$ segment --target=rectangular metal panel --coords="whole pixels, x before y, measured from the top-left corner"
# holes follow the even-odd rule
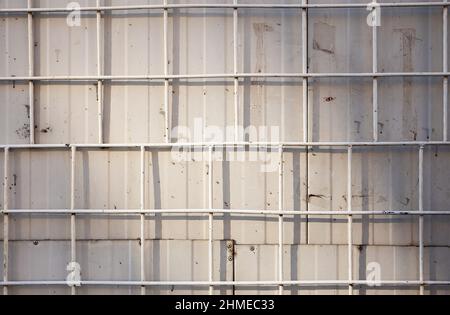
[[[328,281],[329,279],[346,280],[347,276],[346,246],[338,245],[295,245],[284,247],[284,279],[288,280],[321,281]],[[418,266],[416,258],[418,254],[418,247],[402,246],[355,246],[353,251],[354,279],[359,280],[367,280],[367,267],[370,262],[377,262],[381,267],[381,281],[388,280],[412,280],[418,277]],[[236,250],[236,260],[235,264],[236,280],[240,281],[269,280],[274,279],[277,273],[276,246],[270,245],[237,245]],[[450,252],[448,247],[433,247],[425,249],[425,255],[430,258],[425,261],[425,279],[429,280],[442,279],[448,279],[448,274],[444,267],[448,262]],[[324,285],[320,286],[309,285],[299,286],[285,287],[285,294],[347,294],[347,288],[343,286]],[[418,287],[399,287],[377,286],[358,288],[360,294],[418,294]],[[276,294],[277,287],[250,287],[238,287],[235,294]],[[436,290],[428,291],[428,293],[448,294],[448,288],[443,287]]]
[[[146,240],[145,258],[148,263],[145,270],[147,278],[152,281],[207,281],[207,267],[204,257],[207,253],[207,241],[172,240],[168,241]],[[139,240],[105,241],[90,240],[77,242],[77,251],[82,272],[80,277],[84,281],[139,281],[139,252],[140,244]],[[28,281],[44,279],[58,281],[67,277],[66,265],[69,260],[70,246],[70,241],[12,241],[10,247],[11,260],[10,278],[16,281]],[[218,241],[213,243],[214,249],[214,276],[217,281],[233,281],[233,261],[229,259],[230,255],[228,245],[234,243],[225,241]],[[138,293],[138,287],[120,286],[106,287],[81,287],[76,291],[80,294],[134,294]],[[68,294],[71,288],[66,286],[29,287],[25,286],[13,288],[11,294]],[[190,287],[155,286],[148,288],[148,294],[204,294],[208,291],[206,286],[202,288]],[[232,293],[232,288],[218,288],[216,293],[228,294]]]
[[[394,72],[444,72],[442,8],[383,8],[376,42],[367,20],[366,1],[320,0],[311,4],[363,4],[361,8],[293,9],[173,8],[150,10],[102,10],[98,35],[96,10],[81,13],[80,26],[71,27],[66,23],[67,13],[33,13],[32,70],[29,74],[27,12],[0,15],[1,56],[0,76],[8,76],[199,75],[196,79],[123,80],[35,80],[31,89],[28,80],[0,81],[0,144],[81,144],[103,142],[110,144],[161,143],[185,139],[173,129],[169,140],[166,129],[189,127],[191,142],[210,141],[212,131],[225,135],[218,142],[236,142],[235,135],[225,131],[236,124],[254,129],[240,140],[251,142],[309,141],[414,141],[414,145],[390,147],[303,146],[299,148],[284,148],[283,163],[277,162],[278,148],[264,157],[268,160],[249,160],[253,151],[246,147],[245,161],[230,161],[233,151],[225,153],[215,146],[213,166],[209,169],[207,145],[181,163],[170,149],[144,149],[142,164],[138,145],[132,148],[75,149],[73,201],[71,197],[71,149],[10,150],[7,190],[9,209],[135,209],[226,209],[311,211],[307,216],[244,214],[178,214],[134,215],[76,215],[71,230],[71,215],[9,214],[9,280],[65,280],[65,264],[71,260],[71,237],[84,273],[100,280],[141,280],[139,239],[145,239],[145,268],[148,280],[209,281],[209,239],[214,240],[214,280],[362,280],[369,262],[381,263],[384,280],[448,280],[449,216],[388,215],[318,216],[317,211],[448,211],[449,200],[448,169],[449,153],[446,145],[427,146],[420,164],[419,141],[442,141],[444,130],[444,76],[382,76]],[[337,287],[284,288],[286,293],[348,294],[348,284]],[[77,289],[77,293],[139,293],[139,287],[88,286]],[[172,293],[207,294],[209,285],[199,287],[147,288],[147,294]],[[69,287],[10,287],[10,293],[70,293]],[[410,288],[355,288],[355,293],[419,293],[419,284]],[[163,0],[103,0],[100,6],[164,4]],[[34,8],[65,8],[70,1],[34,0]],[[235,287],[238,293],[277,293],[279,287]],[[365,77],[302,77],[301,74],[366,73]],[[224,251],[224,239],[237,242],[236,261],[232,262]],[[0,8],[27,8],[27,1],[2,1]],[[278,127],[279,138],[261,133],[260,127]],[[428,293],[448,293],[448,287],[426,287]],[[257,77],[269,73],[298,74],[294,77]],[[232,0],[207,0],[204,4],[233,4]],[[172,0],[167,4],[194,4],[196,0]],[[232,288],[215,286],[213,292],[232,293]],[[354,275],[348,276],[348,254],[352,258]],[[97,5],[91,0],[78,1],[82,7]],[[285,0],[278,3],[299,5],[299,0]],[[0,218],[1,240],[6,216]],[[255,1],[241,0],[237,3],[255,5]],[[6,185],[3,170],[0,166],[1,181]],[[259,4],[273,4],[271,0],[260,0]],[[219,73],[218,78],[201,78]],[[276,263],[283,257],[283,269]],[[163,38],[167,21],[167,41]],[[0,193],[0,206],[6,202]],[[0,153],[1,166],[6,154]],[[378,65],[374,68],[374,49]],[[306,37],[301,30],[306,25]]]

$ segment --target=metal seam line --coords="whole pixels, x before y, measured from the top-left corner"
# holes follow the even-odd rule
[[[213,282],[213,216],[214,214],[211,210],[208,215],[208,276],[209,282]],[[208,152],[208,206],[210,210],[213,209],[213,153],[214,147],[210,145]],[[213,285],[209,285],[209,295],[213,295],[213,291],[214,289]]]
[[[183,74],[161,75],[117,75],[77,76],[64,75],[56,76],[1,76],[0,81],[16,82],[19,81],[94,81],[102,80],[119,81],[148,81],[152,80],[157,81],[181,79],[226,79],[245,78],[333,78],[351,78],[380,77],[445,77],[450,76],[450,72],[385,72],[381,73],[365,72],[358,72],[348,73],[344,72],[328,73],[313,73],[310,72],[306,73],[239,73],[235,74],[225,73],[205,74]]]
[[[347,199],[348,215],[347,217],[348,221],[347,228],[348,250],[348,276],[349,284],[348,291],[349,295],[353,295],[353,287],[352,283],[353,279],[353,251],[352,253],[353,245],[353,241],[352,239],[353,235],[352,230],[353,226],[352,225],[353,221],[352,212],[352,154],[353,150],[352,146],[349,145],[347,155]]]
[[[4,235],[3,236],[3,281],[8,282],[8,274],[9,252],[9,214],[5,212],[3,216],[4,221],[3,222],[4,227],[3,228]],[[6,147],[4,150],[4,172],[3,195],[4,199],[3,201],[4,205],[3,208],[6,212],[9,207],[8,188],[9,182],[8,184],[9,161],[9,148]],[[8,295],[8,288],[3,286],[3,295]]]
[[[140,265],[141,281],[145,283],[145,214],[141,212],[140,217]],[[140,208],[142,212],[145,207],[145,147],[142,145],[140,153]],[[146,287],[141,285],[141,295],[146,295]]]
[[[165,127],[165,131],[164,135],[166,144],[171,142],[170,124],[169,117],[170,117],[169,112],[169,80],[168,75],[169,71],[168,64],[169,63],[168,58],[168,10],[165,6],[163,14],[163,51],[164,73],[165,76],[164,81],[164,111]],[[167,6],[168,1],[164,0],[164,5]]]
[[[75,169],[76,149],[77,149],[74,145],[71,149],[71,173],[70,178],[71,182],[70,187],[71,192],[70,203],[70,208],[72,212],[70,215],[70,221],[71,241],[70,245],[71,249],[71,263],[76,263],[76,215],[73,211],[75,208]],[[71,285],[71,294],[74,295],[76,294],[76,289],[75,285]]]
[[[101,22],[102,16],[100,8],[100,0],[97,0],[96,5],[97,5],[96,16],[96,39],[97,47],[96,52],[97,56],[97,74],[98,78],[97,83],[97,94],[98,116],[98,140],[100,144],[104,142],[103,135],[103,83],[101,79],[102,73],[102,69],[101,46]]]
[[[260,286],[275,286],[281,283],[278,281],[201,281],[148,281],[144,282],[138,281],[81,281],[81,285],[86,286],[197,286],[201,287],[206,286]],[[351,282],[344,280],[296,280],[292,281],[283,281],[281,285],[288,286],[312,286],[310,285],[322,286],[326,285],[333,286],[347,286],[350,284],[361,286],[373,286],[373,281],[361,280],[355,280]],[[23,286],[46,285],[67,285],[67,281],[8,281],[6,282],[0,282],[0,286]],[[416,280],[385,280],[379,282],[381,287],[392,286],[416,286],[420,284],[420,282]],[[450,281],[425,281],[421,284],[425,286],[446,286],[450,285]]]
[[[1,149],[7,148],[19,150],[22,149],[66,149],[75,146],[80,149],[128,149],[139,148],[142,146],[154,149],[168,149],[178,147],[206,147],[212,145],[216,147],[231,147],[242,146],[251,148],[272,147],[277,147],[282,144],[286,148],[326,147],[347,147],[350,145],[354,147],[374,147],[393,146],[397,147],[416,146],[420,145],[427,146],[445,146],[450,145],[450,141],[403,141],[381,142],[353,142],[346,141],[342,142],[284,142],[282,143],[278,142],[274,143],[270,142],[240,142],[236,143],[232,142],[213,142],[171,143],[146,143],[148,144],[126,143],[121,144],[119,143],[90,144],[89,143],[81,144],[38,144],[32,145],[22,144],[0,145]]]
[[[420,295],[424,295],[424,287],[423,283],[424,279],[424,235],[424,218],[423,214],[424,210],[423,204],[424,205],[423,199],[424,185],[423,177],[424,177],[423,163],[424,155],[424,146],[420,146],[419,151],[419,211],[421,214],[419,217],[419,271],[420,291]]]
[[[197,8],[212,9],[219,8],[232,9],[236,7],[241,8],[281,9],[299,9],[304,8],[325,9],[340,8],[344,9],[349,8],[367,8],[368,3],[343,3],[339,4],[260,4],[241,4],[237,5],[233,4],[166,4],[117,6],[85,7],[81,7],[76,10],[83,11],[95,11],[99,9],[103,11],[124,10],[146,10],[151,9],[155,10],[185,8]],[[380,7],[440,7],[448,5],[446,1],[426,2],[380,3]],[[33,8],[31,12],[70,12],[74,9],[65,7],[53,8],[45,7],[47,8]],[[24,8],[6,8],[0,9],[0,13],[24,13],[29,11]]]
[[[28,75],[33,78],[34,75],[34,43],[33,20],[33,13],[29,11],[27,14],[28,34]],[[35,144],[35,132],[34,109],[34,81],[30,80],[28,81],[29,89],[29,122],[30,140],[30,144]],[[28,9],[32,8],[32,0],[27,0],[27,7]]]
[[[16,209],[12,210],[2,210],[0,213],[5,214],[37,214],[58,215],[75,214],[86,215],[90,214],[97,215],[138,215],[143,214],[147,215],[162,214],[243,214],[252,215],[275,216],[283,215],[284,216],[302,216],[314,214],[320,216],[346,216],[350,215],[373,216],[373,215],[380,216],[392,215],[403,216],[435,216],[450,215],[450,210],[446,211],[395,211],[391,210],[379,211],[346,211],[336,210],[320,211],[274,210],[258,210],[236,209],[143,209],[145,210],[137,209],[76,209],[72,210],[62,209]]]
[[[283,182],[284,178],[283,159],[283,147],[284,146],[280,145],[279,150],[279,172],[278,176],[279,184],[278,182],[279,198],[279,210],[280,212],[278,220],[278,279],[282,284],[283,280],[283,241],[284,241],[283,237],[284,233],[283,228],[284,218],[283,214],[284,204],[283,200],[284,190]],[[284,289],[283,285],[280,283],[278,287],[279,291],[279,295],[283,295]]]
[[[443,71],[446,72],[448,71],[448,7],[444,5],[443,10]],[[446,141],[448,140],[448,76],[444,76],[443,81],[443,140]],[[447,0],[443,1],[447,3]]]
[[[372,41],[373,67],[372,71],[375,75],[373,77],[373,87],[372,91],[373,95],[373,138],[376,143],[379,137],[378,134],[378,79],[376,75],[378,71],[378,44],[377,19],[379,18],[376,5],[378,5],[376,0],[374,0],[372,10]],[[373,20],[375,17],[375,21]]]
[[[233,56],[234,60],[233,61],[234,75],[236,75],[234,78],[234,112],[235,116],[234,120],[235,126],[235,134],[234,138],[236,142],[240,140],[239,129],[239,77],[237,76],[238,72],[238,10],[237,6],[233,10]],[[237,5],[237,1],[238,0],[234,0],[234,4]]]

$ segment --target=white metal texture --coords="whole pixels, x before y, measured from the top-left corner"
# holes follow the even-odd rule
[[[1,285],[3,294],[253,294],[450,294],[450,143],[448,137],[448,1],[429,1],[295,0],[63,0],[0,0],[0,175],[3,191],[0,195]],[[269,140],[257,133],[241,134],[240,128],[278,127],[279,138]],[[176,127],[195,128],[200,120],[200,137],[179,144]],[[82,279],[76,285],[67,282],[70,262],[79,264]],[[223,139],[209,141],[210,127],[223,131],[232,127]],[[192,154],[189,160],[177,161],[172,151],[184,148]],[[267,151],[264,161],[254,161],[249,158],[257,151]],[[277,161],[273,171],[261,172],[268,161]],[[231,158],[242,152],[243,160]]]

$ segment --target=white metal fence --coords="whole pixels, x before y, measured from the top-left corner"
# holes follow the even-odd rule
[[[7,84],[28,82],[30,139],[30,144],[1,144],[4,158],[3,207],[3,280],[0,284],[5,295],[10,287],[21,286],[66,285],[68,281],[16,281],[8,276],[9,254],[9,226],[11,218],[18,214],[62,216],[70,216],[70,258],[72,262],[77,262],[77,251],[76,218],[80,215],[132,215],[140,218],[140,281],[80,281],[80,286],[133,286],[141,288],[141,293],[145,294],[147,287],[162,286],[191,286],[208,287],[211,295],[215,287],[244,286],[277,286],[281,295],[288,286],[337,286],[348,287],[348,293],[353,294],[354,287],[373,285],[373,281],[353,279],[353,216],[417,216],[419,220],[419,236],[418,279],[404,280],[382,280],[379,285],[397,287],[402,286],[419,287],[422,295],[427,287],[450,285],[448,280],[425,280],[424,275],[424,220],[430,216],[450,215],[450,211],[446,209],[427,209],[424,205],[424,150],[429,147],[450,145],[448,138],[448,1],[434,2],[385,2],[368,4],[375,19],[379,11],[388,10],[395,7],[421,7],[442,9],[443,52],[442,72],[381,72],[378,65],[378,32],[376,26],[372,27],[372,71],[365,73],[310,73],[308,66],[308,13],[310,9],[332,10],[369,7],[367,3],[341,3],[325,4],[309,3],[303,0],[296,4],[266,4],[260,3],[242,4],[235,0],[230,4],[171,4],[166,0],[161,4],[106,6],[97,0],[95,6],[76,8],[81,12],[96,12],[96,42],[97,74],[92,76],[54,75],[36,76],[34,69],[34,19],[37,14],[70,13],[75,9],[63,7],[33,7],[33,0],[28,0],[28,8],[1,8],[0,13],[6,18],[11,18],[7,14],[26,15],[28,28],[28,76],[1,76],[0,80]],[[307,150],[316,147],[346,148],[347,160],[347,210],[314,211],[314,216],[340,216],[347,219],[347,258],[348,280],[287,280],[283,278],[284,221],[286,217],[309,216],[312,212],[287,209],[283,206],[284,176],[283,158],[285,150]],[[213,277],[213,229],[215,216],[225,214],[258,215],[278,218],[277,278],[269,281],[219,281]],[[358,147],[408,147],[417,150],[419,208],[411,211],[388,209],[382,211],[355,211],[352,206],[352,155]],[[145,266],[151,262],[145,260],[145,228],[146,218],[158,214],[198,214],[208,218],[208,281],[153,281],[146,277]],[[173,74],[169,72],[168,23],[173,9],[226,9],[233,13],[233,73],[199,73]],[[443,102],[442,107],[442,139],[435,141],[379,141],[379,123],[378,80],[387,77],[434,77],[442,79]],[[286,9],[298,11],[301,18],[302,73],[239,73],[238,58],[238,26],[240,9],[264,9]],[[308,90],[309,80],[313,78],[368,78],[372,80],[372,128],[373,140],[369,141],[314,142],[309,125]],[[234,82],[234,142],[211,142],[173,143],[171,134],[170,85],[176,79],[221,79]],[[244,78],[293,78],[302,80],[303,111],[302,115],[303,139],[293,142],[282,141],[274,142],[248,142],[240,134],[239,86]],[[102,20],[105,13],[115,10],[152,10],[162,15],[163,43],[163,73],[156,75],[105,75],[102,70]],[[279,198],[277,210],[216,209],[213,204],[214,185],[212,164],[214,152],[226,149],[245,150],[266,149],[279,154],[278,185]],[[35,142],[35,83],[42,82],[73,82],[77,81],[96,83],[97,90],[98,143],[45,144]],[[140,209],[77,209],[75,201],[75,182],[76,154],[78,150],[94,150],[98,149],[140,151],[140,157],[139,186],[140,198]],[[103,91],[105,82],[118,81],[128,83],[136,81],[156,81],[164,83],[164,133],[165,143],[104,143],[104,104]],[[146,151],[170,150],[175,148],[197,149],[207,153],[208,177],[207,185],[208,207],[204,209],[146,209],[145,204],[145,155]],[[10,158],[12,152],[22,150],[57,150],[70,152],[70,205],[65,209],[9,209]],[[72,286],[72,294],[76,293],[76,286]]]

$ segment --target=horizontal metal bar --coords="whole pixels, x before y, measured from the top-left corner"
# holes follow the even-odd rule
[[[311,9],[348,8],[367,8],[369,4],[365,3],[309,4],[203,4],[165,4],[145,5],[111,6],[93,6],[76,8],[76,10],[83,11],[103,11],[126,10],[153,10],[176,9],[192,9],[196,8],[205,9],[218,9],[216,8],[233,9],[257,8],[266,9]],[[71,12],[75,10],[74,8],[60,7],[51,8],[49,7],[45,7],[41,8],[6,8],[0,9],[0,13],[26,13],[31,12],[35,13],[56,12]],[[382,7],[443,7],[449,4],[445,2],[406,2],[402,3],[377,3]]]
[[[403,146],[445,146],[450,145],[450,141],[394,141],[390,142],[203,142],[181,143],[144,143],[140,144],[136,143],[120,143],[100,144],[96,143],[92,144],[9,144],[0,145],[0,149],[7,148],[12,150],[29,149],[69,149],[74,146],[79,150],[86,149],[136,149],[143,147],[146,149],[159,149],[186,148],[190,147],[195,148],[207,148],[211,146],[221,148],[245,147],[258,148],[275,148],[281,145],[287,149],[301,147],[345,147],[349,146],[360,147],[379,147],[394,146],[398,147]]]
[[[276,286],[280,285],[287,286],[346,286],[350,285],[373,286],[416,286],[420,285],[431,286],[446,286],[450,285],[450,281],[423,281],[423,282],[415,280],[383,280],[379,281],[355,280],[350,282],[346,280],[300,280],[296,281],[211,281],[127,281],[80,281],[80,286],[206,286]],[[8,281],[6,282],[0,282],[0,286],[14,286],[59,285],[68,285],[68,281]]]
[[[197,74],[158,75],[96,75],[74,76],[67,75],[55,76],[4,76],[0,77],[0,81],[82,81],[117,80],[123,81],[125,80],[134,81],[145,80],[143,81],[158,80],[195,79],[225,79],[248,78],[337,78],[366,77],[370,78],[383,77],[443,77],[450,76],[450,72],[389,72],[377,73],[373,72],[359,73],[345,73],[340,73],[239,73],[235,74],[225,73]]]
[[[306,211],[284,210],[257,210],[235,209],[143,209],[76,209],[72,210],[68,209],[12,209],[8,210],[0,210],[0,214],[38,214],[61,215],[68,215],[72,214],[83,215],[140,215],[144,214],[148,215],[159,214],[202,214],[206,215],[211,213],[216,214],[233,214],[262,215],[277,216],[281,215],[292,216],[312,216],[316,215],[323,216],[340,216],[357,215],[368,216],[372,215],[376,216],[395,215],[410,215],[425,216],[450,215],[450,211],[401,211],[386,210],[384,211],[344,211],[340,210],[332,211]]]

